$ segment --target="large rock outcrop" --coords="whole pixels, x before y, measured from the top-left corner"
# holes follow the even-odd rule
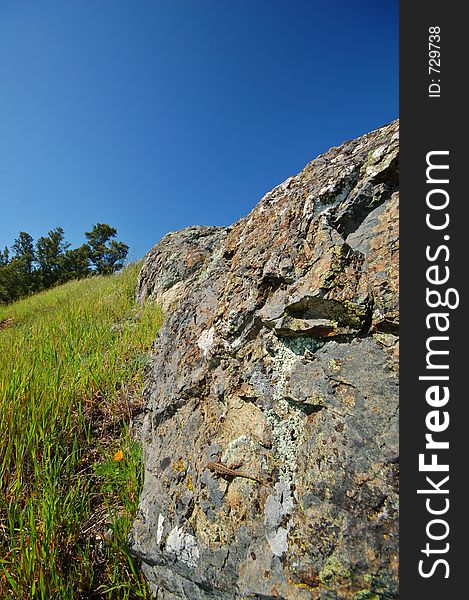
[[[398,122],[393,123],[325,153],[266,195],[248,216],[229,228],[193,227],[166,236],[147,255],[139,278],[138,295],[141,302],[149,295],[163,305],[167,317],[155,343],[145,391],[146,403],[143,434],[145,481],[138,514],[128,541],[132,551],[140,560],[155,597],[165,600],[371,599],[397,597],[398,540],[397,504],[398,497]],[[216,461],[259,480],[217,473],[212,463]]]

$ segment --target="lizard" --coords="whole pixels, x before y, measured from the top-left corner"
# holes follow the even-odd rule
[[[237,477],[241,477],[253,480],[263,485],[268,485],[265,481],[255,476],[245,472],[240,471],[230,468],[219,461],[215,462],[209,461],[206,465],[206,467],[215,473],[224,476]]]

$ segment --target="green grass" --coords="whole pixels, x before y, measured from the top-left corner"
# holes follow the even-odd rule
[[[161,321],[161,313],[155,305],[135,306],[134,289],[140,264],[133,264],[117,275],[71,282],[0,309],[0,598],[59,600],[130,598],[149,598],[143,578],[124,543],[135,512],[142,483],[141,449],[129,433],[129,419],[141,407],[142,371],[149,358],[151,345]],[[114,460],[114,453],[122,450],[123,460]]]

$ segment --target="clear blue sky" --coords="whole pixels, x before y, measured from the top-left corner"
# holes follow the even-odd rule
[[[131,246],[131,258],[140,257],[166,233],[193,224],[227,225],[248,213],[265,193],[330,147],[385,124],[398,116],[398,0],[0,0],[0,247],[10,246],[21,229],[35,238],[60,225],[73,246],[78,246],[94,223],[105,222],[118,228],[118,238]]]

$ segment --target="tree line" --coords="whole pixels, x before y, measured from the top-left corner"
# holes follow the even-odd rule
[[[39,237],[36,243],[29,233],[21,231],[11,247],[0,251],[0,304],[7,304],[35,292],[44,290],[73,279],[80,279],[95,274],[111,274],[122,268],[129,249],[126,244],[115,240],[117,230],[107,224],[98,223],[88,232],[84,232],[87,242],[76,248],[71,248],[71,244],[65,240],[64,230],[60,227],[53,228],[46,236]]]

